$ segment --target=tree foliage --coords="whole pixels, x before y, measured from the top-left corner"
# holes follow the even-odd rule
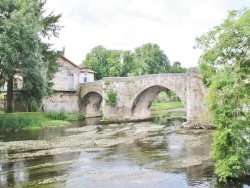
[[[250,171],[249,165],[246,164],[246,160],[250,158],[250,139],[249,135],[250,131],[250,53],[250,9],[242,9],[241,11],[230,11],[227,19],[220,25],[197,39],[197,46],[203,50],[199,66],[204,76],[204,82],[209,86],[209,93],[207,99],[207,105],[213,116],[213,120],[217,127],[214,136],[214,141],[211,156],[216,161],[215,166],[215,172],[219,176],[221,181],[226,181],[228,177],[238,177],[243,174],[249,173]]]
[[[138,65],[137,69],[138,69],[137,75],[152,74],[162,73],[166,73],[170,72],[170,63],[167,57],[157,44],[153,44],[150,43],[142,45],[142,46],[135,49],[135,61]]]
[[[111,50],[107,49],[102,46],[98,46],[92,49],[90,53],[87,54],[85,60],[83,61],[83,65],[97,72],[96,77],[98,80],[104,77],[113,77],[122,76],[124,77],[129,76],[133,76],[149,74],[168,73],[174,71],[175,73],[180,72],[186,72],[186,69],[181,67],[180,62],[174,64],[173,70],[170,63],[166,55],[160,48],[157,44],[148,43],[134,49],[134,51],[129,51]]]
[[[182,67],[180,62],[178,61],[173,62],[173,65],[171,67],[170,72],[173,73],[184,73],[188,70],[186,68]]]
[[[61,15],[55,15],[51,12],[48,16],[44,16],[44,6],[47,1],[39,0],[10,0],[0,0],[0,72],[0,85],[3,85],[7,80],[7,110],[11,112],[13,108],[12,104],[13,100],[13,80],[15,75],[22,76],[25,83],[25,90],[20,93],[27,102],[27,110],[31,110],[31,104],[37,103],[38,107],[40,105],[43,98],[48,92],[48,90],[51,85],[49,81],[53,78],[53,74],[57,71],[58,65],[56,62],[58,55],[55,51],[50,50],[50,44],[42,41],[43,36],[44,37],[58,36],[58,31],[60,27],[57,23]]]

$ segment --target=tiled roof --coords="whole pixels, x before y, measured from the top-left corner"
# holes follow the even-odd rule
[[[87,67],[77,65],[71,61],[62,54],[61,53],[60,57],[75,67],[81,71],[79,72],[85,72],[85,68]],[[94,73],[95,75],[96,72],[87,68],[87,72],[90,73]]]

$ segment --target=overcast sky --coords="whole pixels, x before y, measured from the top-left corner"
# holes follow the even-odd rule
[[[168,57],[171,63],[175,61],[180,61],[184,67],[190,67],[197,66],[200,51],[193,49],[195,42],[195,37],[200,36],[222,22],[227,16],[229,10],[238,10],[244,7],[249,7],[250,0],[47,0],[46,7],[48,11],[53,11],[57,14],[62,13],[62,17],[59,24],[65,27],[60,32],[60,37],[53,41],[55,49],[60,50],[65,46],[66,50],[65,56],[75,63],[80,64],[85,57],[92,49],[98,45],[102,45],[108,49],[127,50],[135,50],[133,49],[147,43],[154,43],[158,44]]]

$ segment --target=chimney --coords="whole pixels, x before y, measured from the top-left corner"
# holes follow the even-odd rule
[[[62,49],[62,55],[65,55],[65,45]]]

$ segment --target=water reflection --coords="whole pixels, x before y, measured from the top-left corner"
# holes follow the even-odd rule
[[[0,187],[7,187],[7,173],[4,173],[4,165],[2,164],[0,164]]]
[[[163,187],[216,187],[223,188],[229,186],[242,188],[250,185],[250,180],[232,180],[227,184],[219,183],[213,172],[213,163],[209,158],[210,147],[212,142],[211,131],[196,131],[175,130],[173,121],[185,121],[185,119],[175,117],[172,119],[168,116],[156,117],[153,122],[127,123],[119,124],[99,125],[98,119],[91,118],[85,122],[73,124],[68,126],[42,131],[34,131],[31,135],[27,130],[25,136],[14,136],[5,140],[28,139],[37,139],[54,144],[53,139],[57,137],[62,137],[73,142],[89,142],[92,138],[93,142],[89,144],[94,147],[104,146],[100,150],[88,151],[81,150],[86,145],[81,145],[67,143],[64,145],[59,143],[53,148],[46,149],[42,147],[35,150],[4,150],[0,148],[0,187],[6,187],[17,186],[24,187],[28,185],[38,187],[38,183],[46,187],[47,183],[54,187]],[[26,153],[43,153],[34,157],[25,157]],[[55,150],[60,150],[59,154],[50,154],[48,149]],[[65,131],[70,128],[76,128],[69,131]],[[95,125],[86,127],[88,125]]]
[[[13,165],[13,169],[14,179],[15,184],[19,184],[25,182],[29,181],[28,180],[28,176],[29,178],[28,173],[25,165],[25,161],[17,161],[19,162],[15,162]]]

